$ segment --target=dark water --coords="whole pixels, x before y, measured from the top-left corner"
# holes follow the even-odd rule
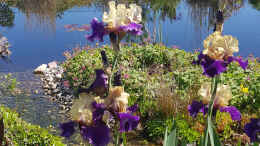
[[[11,63],[7,64],[0,60],[0,71],[22,71],[34,68],[41,64],[49,62],[53,60],[63,60],[62,53],[66,50],[70,49],[78,45],[92,44],[86,41],[85,36],[88,32],[67,32],[63,25],[70,24],[88,24],[93,17],[101,18],[107,2],[106,0],[92,1],[78,0],[77,2],[70,0],[25,0],[16,2],[8,0],[5,2],[1,2],[0,19],[0,32],[7,37],[12,45]],[[213,31],[216,11],[224,4],[226,8],[223,34],[230,34],[238,38],[239,42],[240,51],[238,55],[245,56],[252,54],[255,56],[260,56],[260,32],[259,28],[260,24],[260,2],[257,0],[237,0],[233,2],[230,0],[198,0],[145,0],[136,2],[143,7],[143,17],[145,28],[156,42],[162,42],[168,46],[176,46],[187,51],[191,51],[197,48],[202,48],[202,42],[208,34]]]

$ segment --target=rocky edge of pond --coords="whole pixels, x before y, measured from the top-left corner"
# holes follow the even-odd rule
[[[10,45],[6,37],[5,37],[0,34],[0,57],[6,57],[11,55],[11,51],[8,49],[10,46]]]
[[[42,82],[42,87],[44,91],[44,94],[53,100],[59,103],[62,110],[64,110],[69,111],[72,105],[72,99],[74,98],[72,90],[68,88],[63,85],[63,77],[62,79],[63,73],[63,68],[55,61],[53,61],[47,64],[43,64],[38,67],[34,70],[34,74],[39,75]]]

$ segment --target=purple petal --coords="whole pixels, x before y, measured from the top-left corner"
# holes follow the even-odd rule
[[[99,22],[97,18],[94,18],[91,22],[91,24],[92,34],[88,36],[87,37],[88,40],[93,42],[96,38],[98,40],[102,42],[103,42],[103,38],[105,34],[106,36],[107,32],[103,23],[104,22]]]
[[[90,141],[88,142],[94,146],[105,146],[109,143],[110,139],[110,130],[106,125],[106,124],[102,122],[99,122],[94,125],[90,126],[85,126],[85,125],[80,127],[80,132],[83,138],[84,139]]]
[[[241,113],[240,112],[236,107],[232,106],[228,106],[226,107],[221,107],[220,110],[222,112],[228,112],[230,115],[233,121],[237,121],[241,120]]]
[[[191,115],[194,119],[196,117],[199,112],[203,112],[203,114],[206,110],[205,108],[203,111],[204,106],[201,100],[200,102],[197,101],[192,101],[192,104],[188,106],[188,110],[190,114],[190,117]]]
[[[258,139],[257,135],[260,134],[260,118],[257,119],[253,118],[252,118],[250,122],[251,123],[247,123],[244,128],[244,130],[248,137],[250,137],[250,141],[253,142],[258,142],[256,141],[260,142],[260,139]]]
[[[227,65],[231,62],[227,62],[219,60],[214,60],[209,57],[206,55],[202,54],[202,52],[201,52],[198,57],[198,60],[197,61],[193,61],[193,64],[200,64],[203,68],[203,72],[204,70],[203,74],[209,77],[213,77],[220,74],[221,73],[226,71],[227,67]]]
[[[143,31],[142,33],[142,25],[141,24],[131,23],[125,26],[121,26],[121,30],[122,29],[126,32],[128,32],[134,35],[142,35]]]
[[[62,131],[61,136],[68,138],[69,137],[75,132],[75,129],[76,123],[72,121],[69,122],[60,124],[60,127]]]
[[[92,106],[94,109],[92,114],[92,118],[94,122],[95,123],[96,123],[101,121],[104,114],[105,109],[106,109],[104,104],[99,104],[95,102],[94,103],[93,101]]]
[[[206,62],[206,66],[205,63],[203,66],[202,64],[204,72],[203,74],[209,76],[209,77],[213,77],[220,74],[225,71],[227,70],[225,69],[227,69],[224,61],[217,60],[212,63],[213,62]]]
[[[120,132],[125,132],[130,131],[136,128],[139,122],[140,118],[139,116],[135,116],[128,113],[120,113],[119,112],[118,117],[120,121]]]
[[[96,78],[95,80],[87,90],[90,91],[95,92],[93,91],[99,89],[101,90],[102,88],[107,89],[108,87],[108,77],[102,69],[97,69],[95,70],[96,74]]]
[[[242,57],[232,57],[234,56],[228,58],[228,62],[232,62],[235,61],[239,63],[240,67],[244,69],[245,70],[247,68],[248,64],[248,60],[243,61]]]
[[[132,113],[137,111],[139,107],[138,108],[138,104],[135,104],[131,106],[126,109]]]

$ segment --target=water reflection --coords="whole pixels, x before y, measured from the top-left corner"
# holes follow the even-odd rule
[[[92,0],[76,0],[78,1],[70,0],[18,0],[20,1],[12,0],[4,0],[6,1],[0,3],[5,7],[1,9],[0,14],[1,19],[8,20],[10,20],[7,22],[12,22],[14,18],[14,16],[9,6],[17,8],[20,12],[24,13],[26,17],[26,26],[27,28],[32,30],[34,28],[38,29],[41,28],[46,28],[55,31],[56,27],[56,19],[59,18],[61,19],[63,16],[65,11],[72,8],[76,6],[80,7],[81,6],[91,6]]]
[[[0,2],[0,26],[5,27],[12,27],[14,24],[14,20],[15,16],[14,13],[6,3]]]
[[[260,1],[258,0],[249,0],[250,3],[253,7],[254,8],[259,11],[260,11]]]
[[[212,0],[188,0],[187,3],[190,7],[190,11],[189,13],[191,17],[193,23],[195,24],[197,30],[203,27],[206,27],[208,30],[214,27],[215,27],[215,20],[218,10],[224,11],[223,12],[224,19],[226,19],[232,16],[233,13],[238,11],[244,4],[244,0],[235,0],[237,1],[231,0],[216,0],[218,1]]]

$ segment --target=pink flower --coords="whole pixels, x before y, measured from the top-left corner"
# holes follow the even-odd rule
[[[74,77],[73,80],[76,81],[79,79],[76,77]]]
[[[70,87],[69,81],[67,80],[66,79],[63,83],[64,86],[68,88]]]
[[[129,75],[128,74],[124,74],[124,78],[127,79],[129,78]]]
[[[83,71],[87,68],[83,65],[82,68]]]

